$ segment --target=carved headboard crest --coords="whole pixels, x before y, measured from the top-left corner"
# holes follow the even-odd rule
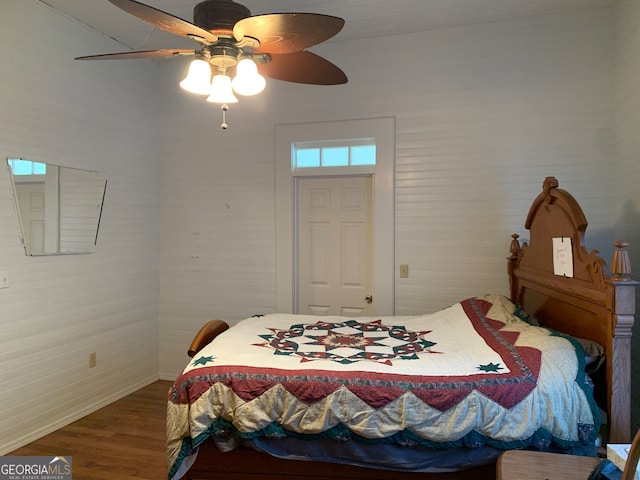
[[[583,244],[583,235],[588,223],[582,210],[575,198],[565,190],[558,188],[559,184],[558,180],[554,177],[546,177],[543,183],[543,190],[534,201],[529,211],[525,224],[525,228],[530,229],[534,218],[536,216],[538,209],[544,206],[548,207],[552,205],[557,205],[564,213],[564,218],[571,221],[575,230],[581,233],[578,239],[580,240],[579,245]]]
[[[545,195],[545,197],[550,198],[550,193],[551,189],[553,189],[558,188],[559,184],[556,178],[554,177],[546,177],[543,183],[543,191]]]

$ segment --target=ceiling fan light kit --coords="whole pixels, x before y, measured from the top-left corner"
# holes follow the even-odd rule
[[[264,77],[258,73],[257,66],[252,58],[246,57],[244,58],[240,58],[236,68],[236,75],[233,80],[232,83],[233,90],[239,94],[245,96],[251,96],[262,92],[266,85],[266,81]]]
[[[344,25],[344,19],[328,15],[308,13],[276,13],[252,16],[248,8],[231,0],[204,0],[195,6],[193,11],[194,23],[189,22],[135,0],[108,0],[109,2],[157,28],[192,39],[201,45],[198,50],[172,49],[127,52],[77,57],[78,60],[111,59],[164,58],[182,55],[194,55],[186,76],[180,83],[181,87],[192,94],[207,95],[207,102],[222,103],[223,119],[222,128],[226,130],[225,114],[228,109],[227,104],[238,102],[233,92],[245,96],[256,95],[263,91],[266,85],[265,77],[302,84],[329,85],[345,84],[348,80],[343,71],[331,62],[306,50],[336,35]]]
[[[190,63],[187,76],[180,82],[180,86],[185,90],[192,93],[203,95],[211,93],[211,68],[209,63],[205,59],[196,58]]]
[[[232,86],[232,82],[229,76],[225,75],[215,75],[211,83],[211,92],[207,98],[207,102],[224,104],[233,103],[237,103],[238,101],[233,92]]]

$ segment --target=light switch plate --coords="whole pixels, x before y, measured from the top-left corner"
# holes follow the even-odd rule
[[[399,277],[402,278],[408,278],[409,274],[409,265],[407,264],[400,264],[399,269]]]
[[[1,271],[0,274],[0,288],[8,288],[9,286],[9,272],[7,271]]]

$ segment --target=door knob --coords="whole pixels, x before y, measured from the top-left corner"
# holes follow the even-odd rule
[[[367,304],[371,304],[373,301],[373,295],[369,294],[365,297],[365,301]]]

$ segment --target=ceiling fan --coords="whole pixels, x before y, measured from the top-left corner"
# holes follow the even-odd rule
[[[335,85],[347,83],[347,77],[341,69],[322,57],[306,50],[334,36],[343,28],[344,19],[329,15],[310,13],[275,13],[252,16],[248,8],[231,0],[205,0],[194,6],[192,23],[135,0],[108,0],[114,5],[159,29],[194,40],[200,44],[198,49],[167,49],[123,52],[77,57],[76,60],[164,58],[185,55],[195,56],[186,78],[181,82],[181,86],[190,92],[208,95],[207,101],[223,104],[223,116],[227,109],[226,104],[238,102],[233,92],[243,95],[253,95],[264,89],[265,77],[296,83],[319,85]],[[223,118],[222,128],[227,128]]]

